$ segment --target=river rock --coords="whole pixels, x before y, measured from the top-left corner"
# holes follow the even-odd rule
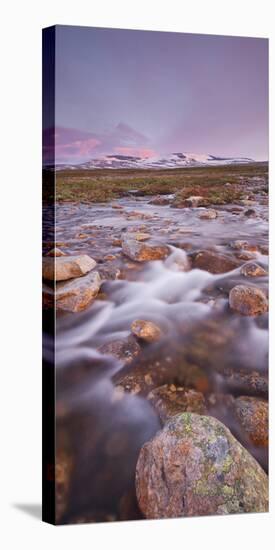
[[[150,201],[149,200],[149,204],[158,205],[166,205],[170,204],[171,201],[172,200],[167,197],[159,195],[158,195]]]
[[[231,248],[235,249],[236,250],[240,250],[245,249],[248,244],[248,242],[244,240],[235,240],[230,244]]]
[[[149,233],[141,232],[136,232],[138,233],[133,233],[131,236],[133,235],[133,238],[138,241],[145,241],[151,238],[151,235]]]
[[[97,271],[93,271],[85,276],[67,282],[57,283],[56,286],[55,298],[57,310],[61,310],[73,312],[78,312],[84,310],[90,305],[97,295],[100,289],[101,283],[101,277]]]
[[[193,267],[210,272],[210,273],[215,274],[223,273],[234,270],[239,266],[239,262],[235,259],[231,257],[211,251],[205,250],[197,253],[193,261]]]
[[[237,285],[230,290],[229,297],[229,305],[231,309],[243,315],[252,316],[260,315],[268,311],[268,301],[266,296],[264,292],[259,288],[252,286],[241,285]]]
[[[124,208],[123,206],[117,203],[112,203],[111,207],[113,208],[111,209],[118,209],[123,210]]]
[[[244,199],[240,201],[242,205],[247,206],[252,206],[256,205],[256,201],[254,200],[248,199]]]
[[[202,211],[199,215],[200,219],[215,219],[217,216],[217,211],[213,209],[207,209],[209,210]]]
[[[160,432],[141,449],[136,468],[136,489],[139,506],[145,517],[149,519],[249,512],[268,512],[268,479],[266,474],[257,462],[241,445],[224,425],[216,419],[191,413],[183,413],[171,418]]]
[[[177,386],[173,384],[166,384],[157,388],[156,388],[149,393],[148,399],[153,405],[159,415],[162,425],[171,417],[179,413],[188,412],[193,412],[199,414],[206,414],[206,409],[205,400],[203,394],[192,389],[187,389],[181,386]]]
[[[230,368],[224,368],[221,373],[223,378],[223,382],[225,385],[228,391],[232,391],[233,393],[249,395],[250,396],[257,396],[267,398],[268,394],[268,378],[266,373],[260,373],[256,371],[237,370]]]
[[[254,277],[267,276],[267,271],[258,264],[254,262],[252,263],[246,264],[242,266],[241,270],[241,274],[245,276],[246,277]]]
[[[241,426],[244,430],[253,444],[257,446],[266,447],[268,446],[268,405],[267,401],[263,401],[254,397],[245,396],[236,398],[233,403],[233,408],[235,415]]]
[[[99,352],[105,355],[111,355],[122,361],[125,364],[130,364],[139,353],[141,349],[138,343],[132,335],[127,338],[112,341],[102,345],[98,349]]]
[[[53,248],[45,255],[48,256],[53,257],[57,257],[66,256],[66,254],[58,248]]]
[[[259,248],[260,253],[263,255],[268,255],[269,253],[269,249],[268,245],[260,245]]]
[[[43,278],[47,280],[65,281],[66,280],[82,276],[92,270],[96,265],[96,261],[87,255],[81,255],[77,256],[66,256],[58,257],[54,259],[50,257],[43,257]]]
[[[189,207],[196,207],[203,206],[205,201],[204,197],[200,196],[191,196],[184,200],[184,206]]]
[[[135,320],[131,325],[131,330],[134,335],[140,339],[148,343],[153,343],[159,341],[163,335],[161,329],[154,323],[150,321],[142,320]]]
[[[247,261],[255,259],[257,253],[244,250],[239,251],[241,252],[236,252],[236,257],[241,260]]]
[[[253,209],[249,208],[251,209],[247,209],[244,213],[245,216],[248,217],[255,217],[257,216],[257,212]]]
[[[122,243],[122,249],[123,253],[131,259],[135,261],[142,262],[154,260],[158,260],[163,259],[167,257],[170,251],[168,247],[164,245],[159,244],[153,245],[148,245],[137,241],[133,238],[128,236],[123,238]]]

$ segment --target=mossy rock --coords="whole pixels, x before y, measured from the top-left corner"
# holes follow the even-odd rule
[[[161,431],[141,449],[136,470],[136,490],[140,508],[146,518],[162,518],[250,512],[268,512],[268,479],[266,474],[257,462],[241,445],[224,425],[214,418],[191,413],[184,413],[172,417]]]

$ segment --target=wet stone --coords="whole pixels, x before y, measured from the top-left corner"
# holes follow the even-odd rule
[[[168,247],[164,245],[158,244],[153,245],[148,245],[137,241],[131,237],[128,236],[123,238],[122,243],[122,249],[123,253],[131,259],[138,262],[142,262],[154,260],[158,260],[163,259],[167,257],[170,251]]]
[[[193,412],[199,414],[205,414],[206,412],[205,400],[203,394],[192,389],[187,389],[181,386],[177,386],[174,384],[166,384],[151,391],[148,396],[148,400],[151,402],[158,413],[163,425],[170,417],[183,412]]]
[[[209,219],[209,220],[217,218],[217,211],[213,209],[203,210],[199,215],[200,219],[206,220]]]
[[[99,352],[105,355],[111,355],[122,361],[125,364],[130,364],[139,353],[141,349],[138,343],[133,336],[129,336],[128,338],[116,340],[104,344],[98,348]]]
[[[224,273],[235,269],[239,266],[239,262],[235,259],[231,257],[211,251],[204,250],[198,253],[195,257],[193,261],[193,268],[196,268],[204,270],[214,274]]]
[[[205,201],[204,197],[200,196],[191,196],[184,200],[184,206],[189,207],[196,207],[203,206]]]
[[[208,417],[191,413],[184,413],[172,417],[153,439],[143,445],[139,455],[136,470],[136,489],[139,506],[145,517],[149,519],[251,512],[268,512],[268,479],[265,472],[251,455],[247,452],[222,423],[212,417]]]
[[[268,274],[266,270],[258,264],[254,262],[253,263],[245,264],[241,269],[241,274],[245,276],[246,277],[256,277],[267,276]]]
[[[245,211],[244,214],[247,217],[255,217],[257,216],[257,212],[253,209],[249,209]]]
[[[63,281],[74,278],[80,277],[91,271],[96,265],[96,261],[92,258],[86,255],[79,255],[77,256],[65,256],[55,258],[47,257],[43,257],[43,279],[50,280]]]
[[[87,308],[95,299],[100,289],[101,283],[101,279],[99,274],[97,271],[93,271],[87,275],[71,281],[62,283],[57,283],[55,295],[56,309],[71,312],[78,312]]]
[[[159,206],[166,205],[167,205],[171,203],[171,199],[168,199],[170,198],[164,196],[158,195],[150,201],[149,200],[149,204],[156,205],[161,205]]]
[[[45,255],[48,256],[53,257],[57,257],[66,256],[66,254],[58,248],[53,248]]]
[[[256,371],[238,370],[227,368],[222,371],[223,382],[226,389],[230,392],[240,395],[257,396],[266,398],[268,394],[268,378],[266,373],[260,373]]]
[[[268,403],[257,398],[245,396],[241,396],[234,400],[233,408],[235,415],[243,429],[252,443],[257,446],[266,447],[268,446]]]
[[[150,321],[143,320],[135,320],[131,325],[131,330],[134,335],[141,340],[148,343],[152,343],[157,342],[162,338],[163,334],[161,329],[154,323]]]
[[[231,309],[243,315],[252,316],[260,315],[268,311],[268,301],[266,296],[263,291],[259,288],[250,286],[241,285],[237,285],[230,291],[229,296],[229,304]]]

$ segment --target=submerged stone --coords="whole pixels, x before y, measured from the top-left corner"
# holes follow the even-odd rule
[[[206,414],[206,409],[205,400],[203,394],[192,389],[187,389],[181,386],[177,386],[174,384],[166,384],[157,388],[156,388],[149,393],[148,398],[158,413],[161,421],[163,424],[171,417],[179,413],[188,412],[193,412],[199,414]]]
[[[98,349],[99,352],[105,355],[107,354],[115,357],[120,360],[125,364],[131,363],[134,359],[140,352],[141,349],[138,343],[132,335],[127,338],[112,341],[102,345]]]
[[[163,335],[162,330],[154,323],[150,321],[142,320],[135,320],[131,325],[131,329],[132,333],[140,339],[148,343],[151,343],[159,341]]]

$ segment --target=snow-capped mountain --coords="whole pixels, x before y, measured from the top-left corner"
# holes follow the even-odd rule
[[[216,156],[208,154],[196,154],[184,152],[182,153],[174,153],[160,157],[152,158],[117,154],[113,155],[107,155],[101,158],[95,158],[81,164],[73,165],[68,165],[64,164],[56,165],[56,170],[67,169],[84,169],[88,170],[95,169],[153,169],[169,169],[185,167],[204,166],[234,164],[245,164],[254,162],[252,158],[239,157],[233,158]]]

